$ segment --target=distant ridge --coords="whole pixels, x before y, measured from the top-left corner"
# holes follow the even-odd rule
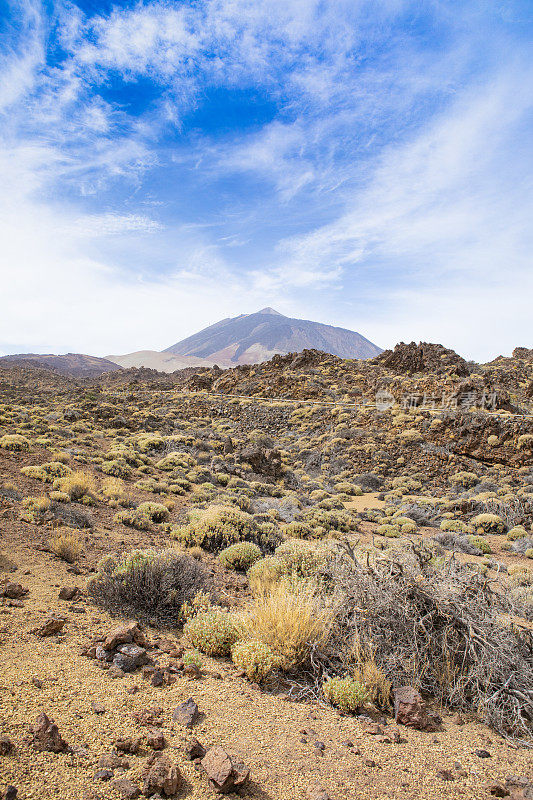
[[[22,365],[31,365],[51,370],[58,374],[71,377],[96,377],[106,372],[119,370],[122,368],[117,364],[112,362],[107,359],[83,354],[69,353],[61,355],[28,353],[26,354],[14,354],[1,357],[0,361]]]
[[[264,362],[274,355],[301,351],[305,349],[316,349],[344,358],[371,358],[380,354],[383,350],[358,333],[350,330],[307,320],[286,317],[269,306],[255,313],[224,319],[173,345],[162,352],[205,359],[223,366]]]

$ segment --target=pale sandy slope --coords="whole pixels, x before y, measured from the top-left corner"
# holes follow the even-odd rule
[[[158,371],[170,373],[176,370],[194,366],[212,366],[213,361],[197,357],[189,356],[175,355],[170,353],[147,350],[143,350],[127,354],[119,355],[111,355],[106,358],[111,361],[125,368],[138,367],[145,367],[158,370]]]

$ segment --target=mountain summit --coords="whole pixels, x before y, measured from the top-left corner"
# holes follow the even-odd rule
[[[370,358],[380,354],[383,350],[358,333],[347,329],[315,322],[287,317],[270,307],[266,307],[255,313],[224,319],[177,343],[163,351],[171,354],[205,359],[223,366],[261,362],[269,359],[274,355],[300,351],[307,348],[320,350],[344,358]]]

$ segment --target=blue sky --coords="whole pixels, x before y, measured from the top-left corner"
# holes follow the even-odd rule
[[[353,328],[385,348],[401,340],[439,341],[481,361],[520,345],[533,346],[531,299],[533,295],[533,107],[532,10],[531,1],[283,0],[218,0],[187,2],[19,2],[0,6],[0,270],[2,281],[0,352],[88,352],[100,355],[164,347],[221,318],[272,306],[283,313]]]

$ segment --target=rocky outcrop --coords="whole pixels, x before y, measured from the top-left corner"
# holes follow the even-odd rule
[[[248,463],[256,474],[274,478],[280,477],[283,473],[282,460],[280,451],[274,448],[270,449],[259,446],[252,445],[242,450],[239,456],[240,461]]]
[[[471,372],[465,360],[454,351],[446,348],[443,345],[423,342],[418,343],[412,342],[408,344],[401,342],[395,346],[394,350],[387,350],[372,360],[374,364],[378,364],[400,374],[408,374],[432,372],[437,374],[454,373],[459,376],[468,376]]]

